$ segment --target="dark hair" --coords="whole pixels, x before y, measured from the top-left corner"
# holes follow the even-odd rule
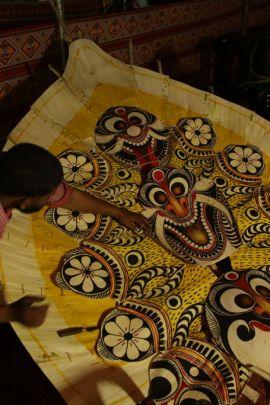
[[[63,171],[58,159],[45,149],[36,145],[28,143],[22,143],[12,147],[9,151],[0,153],[0,195],[3,195],[11,197],[33,197],[44,196],[52,192],[60,183],[63,177]]]

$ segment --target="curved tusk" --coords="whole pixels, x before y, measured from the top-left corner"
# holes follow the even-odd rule
[[[227,218],[230,222],[232,225],[233,223],[233,219],[228,209],[221,203],[217,200],[215,198],[200,194],[196,194],[195,201],[210,205],[211,206],[222,212]]]
[[[159,215],[157,215],[156,222],[156,234],[160,242],[166,247],[170,250],[171,250],[170,246],[166,240],[164,233],[164,227],[165,217],[163,217]]]
[[[124,140],[123,139],[119,139],[115,144],[116,145],[113,145],[102,150],[103,153],[114,154],[122,150],[123,144],[124,144]],[[104,143],[103,145],[105,145]]]
[[[98,133],[95,134],[95,139],[97,143],[102,144],[106,144],[112,141],[112,140],[117,136],[113,134],[111,135],[96,134]]]
[[[156,212],[160,209],[158,208],[150,208],[144,205],[143,204],[144,210],[142,213],[147,219],[151,218],[155,213]]]

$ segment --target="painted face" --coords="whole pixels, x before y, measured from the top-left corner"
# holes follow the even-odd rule
[[[201,340],[187,339],[182,347],[157,356],[153,360],[150,367],[150,397],[154,400],[156,404],[165,405],[171,403],[179,405],[189,404],[192,401],[201,401],[204,403],[215,405],[233,403],[238,396],[240,386],[237,371],[231,359],[213,345]]]
[[[220,345],[228,352],[235,355],[238,360],[244,364],[250,364],[268,372],[270,368],[269,351],[270,327],[270,276],[267,271],[257,270],[249,270],[242,272],[235,272],[231,271],[224,274],[212,287],[209,295],[207,299],[206,309],[208,323],[212,334],[216,342]]]
[[[51,194],[47,194],[47,195],[39,197],[29,197],[24,199],[19,203],[13,204],[13,208],[19,209],[18,210],[23,213],[28,214],[40,211],[46,204]]]
[[[106,151],[118,161],[139,169],[150,163],[157,165],[162,164],[167,157],[169,148],[169,129],[164,126],[155,116],[143,110],[134,107],[122,106],[114,107],[107,110],[98,121],[95,132],[95,136],[96,142],[101,149]]]
[[[210,181],[206,179],[200,181],[196,181],[196,177],[185,169],[163,168],[154,168],[148,174],[146,183],[141,187],[139,195],[140,200],[145,208],[145,214],[150,220],[154,234],[162,244],[166,248],[186,261],[194,260],[195,262],[208,264],[219,260],[221,256],[227,253],[231,246],[227,239],[225,229],[222,222],[221,216],[225,218],[231,233],[237,234],[237,229],[234,228],[232,216],[224,204],[219,195],[216,186]]]

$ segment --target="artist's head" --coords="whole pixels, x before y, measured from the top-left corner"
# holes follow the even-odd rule
[[[62,168],[57,158],[40,146],[28,143],[22,143],[12,147],[9,151],[0,153],[0,200],[9,201],[9,208],[16,208],[25,213],[35,212],[42,208],[51,194],[53,193],[62,180],[63,174]]]

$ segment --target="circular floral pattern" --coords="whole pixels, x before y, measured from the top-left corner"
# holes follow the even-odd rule
[[[67,183],[78,184],[82,184],[88,181],[93,177],[93,173],[94,169],[93,165],[91,162],[89,157],[75,152],[69,153],[60,155],[59,160],[63,168],[64,178]]]
[[[72,290],[81,294],[86,295],[92,298],[100,298],[108,295],[110,288],[110,278],[109,274],[107,270],[101,262],[96,258],[92,256],[84,254],[81,254],[74,256],[67,260],[62,269],[62,278],[66,285]]]
[[[64,208],[58,207],[60,208],[55,209],[55,224],[63,230],[70,233],[78,233],[88,231],[92,227],[95,222],[96,218],[94,214],[90,213],[82,213],[78,211],[74,211],[68,210]]]
[[[146,322],[137,316],[132,314],[120,314],[118,310],[118,314],[112,317],[110,316],[103,324],[101,333],[103,337],[102,342],[104,353],[104,348],[113,358],[128,361],[139,361],[149,356],[152,352],[152,333]]]
[[[194,119],[188,119],[183,127],[185,131],[184,134],[186,139],[189,140],[192,145],[193,146],[197,147],[202,146],[207,146],[211,143],[213,138],[212,131],[211,127],[200,118],[196,118]]]
[[[263,165],[262,157],[257,148],[251,147],[247,147],[238,145],[231,149],[228,155],[230,165],[233,169],[242,174],[255,175],[262,169]]]

